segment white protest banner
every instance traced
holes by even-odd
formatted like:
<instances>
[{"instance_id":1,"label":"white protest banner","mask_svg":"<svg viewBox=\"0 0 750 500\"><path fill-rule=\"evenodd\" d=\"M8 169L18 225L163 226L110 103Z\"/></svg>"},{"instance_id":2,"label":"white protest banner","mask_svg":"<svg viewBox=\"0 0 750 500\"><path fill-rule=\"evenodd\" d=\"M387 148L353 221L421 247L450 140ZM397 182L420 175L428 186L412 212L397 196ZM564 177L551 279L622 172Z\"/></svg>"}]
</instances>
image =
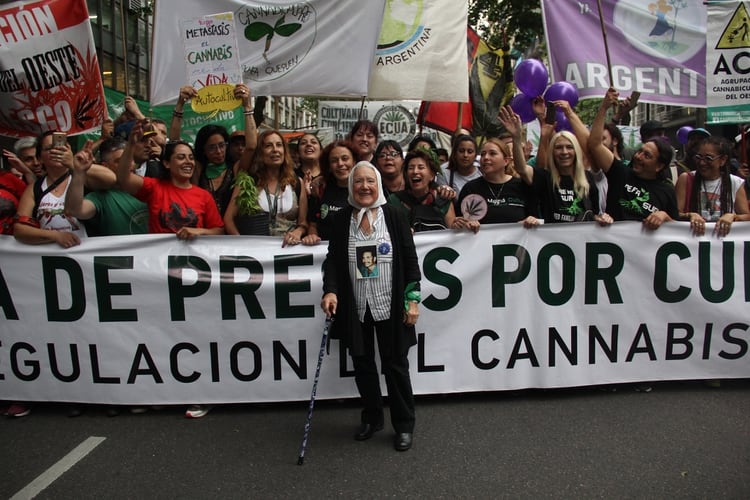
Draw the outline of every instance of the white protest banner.
<instances>
[{"instance_id":1,"label":"white protest banner","mask_svg":"<svg viewBox=\"0 0 750 500\"><path fill-rule=\"evenodd\" d=\"M644 231L640 223L624 222L603 229L592 223L550 224L529 231L518 224L483 226L478 234L446 230L415 235L423 278L417 346L410 350L411 373L416 394L564 387L640 381L750 377L750 323L745 312L750 298L750 224L736 223L727 237L691 237L688 223L667 223L656 231ZM170 235L89 238L73 249L22 245L10 237L0 236L0 400L145 404L304 400L308 398L324 321L319 305L322 286L320 273L327 246L281 248L279 239L268 237L201 237L186 243ZM318 398L337 398L357 395L349 361L335 339L321 372Z\"/></svg>"},{"instance_id":2,"label":"white protest banner","mask_svg":"<svg viewBox=\"0 0 750 500\"><path fill-rule=\"evenodd\" d=\"M706 56L707 80L707 123L743 123L750 122L750 40L750 3L737 1L707 2L707 52Z\"/></svg>"},{"instance_id":3,"label":"white protest banner","mask_svg":"<svg viewBox=\"0 0 750 500\"><path fill-rule=\"evenodd\" d=\"M420 101L371 101L367 100L360 114L361 103L357 101L319 101L318 112L318 126L323 127L329 127L333 128L338 139L345 139L358 119L369 120L373 122L378 129L379 141L394 140L405 148L418 133L416 119L420 105ZM424 128L421 134L429 136L438 144L440 143L438 132L432 129Z\"/></svg>"},{"instance_id":4,"label":"white protest banner","mask_svg":"<svg viewBox=\"0 0 750 500\"><path fill-rule=\"evenodd\" d=\"M211 118L221 111L230 111L241 105L242 100L234 97L234 87L242 81L233 13L229 12L183 20L181 30L185 52L185 63L187 74L187 84L198 90L198 94L191 101L191 108L198 113L211 113Z\"/></svg>"},{"instance_id":5,"label":"white protest banner","mask_svg":"<svg viewBox=\"0 0 750 500\"><path fill-rule=\"evenodd\" d=\"M181 39L179 13L185 13L185 18L207 15L218 12L233 12L243 79L254 95L321 96L366 96L370 70L386 0L369 0L365 2L350 0L310 0L299 2L284 0L217 0L209 2L202 0L158 0L155 11L153 60L151 76L152 105L175 102L185 73L179 46L173 41Z\"/></svg>"},{"instance_id":6,"label":"white protest banner","mask_svg":"<svg viewBox=\"0 0 750 500\"><path fill-rule=\"evenodd\" d=\"M466 39L468 0L417 0L413 1L393 0L388 2L375 56L367 96L372 99L413 99L435 101L468 102L467 46Z\"/></svg>"},{"instance_id":7,"label":"white protest banner","mask_svg":"<svg viewBox=\"0 0 750 500\"><path fill-rule=\"evenodd\" d=\"M101 75L88 16L87 3L83 0L45 0L33 2L16 2L0 6L0 135L15 137L37 135L50 130L62 131L70 135L88 131L102 125L106 111Z\"/></svg>"}]
</instances>

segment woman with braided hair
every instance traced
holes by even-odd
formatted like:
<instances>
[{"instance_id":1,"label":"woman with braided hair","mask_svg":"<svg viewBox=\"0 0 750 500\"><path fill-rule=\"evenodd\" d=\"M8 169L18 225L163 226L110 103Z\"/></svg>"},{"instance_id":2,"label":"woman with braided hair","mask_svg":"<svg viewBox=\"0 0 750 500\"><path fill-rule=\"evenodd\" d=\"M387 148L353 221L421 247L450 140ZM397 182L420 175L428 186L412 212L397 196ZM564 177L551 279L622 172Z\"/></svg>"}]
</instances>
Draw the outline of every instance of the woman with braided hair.
<instances>
[{"instance_id":1,"label":"woman with braided hair","mask_svg":"<svg viewBox=\"0 0 750 500\"><path fill-rule=\"evenodd\" d=\"M714 233L721 237L728 235L732 222L750 220L750 211L746 192L741 178L730 173L730 161L732 146L726 139L714 135L703 140L694 156L696 170L681 174L675 187L681 219L690 221L691 228L696 237L705 234L705 223L716 222Z\"/></svg>"}]
</instances>

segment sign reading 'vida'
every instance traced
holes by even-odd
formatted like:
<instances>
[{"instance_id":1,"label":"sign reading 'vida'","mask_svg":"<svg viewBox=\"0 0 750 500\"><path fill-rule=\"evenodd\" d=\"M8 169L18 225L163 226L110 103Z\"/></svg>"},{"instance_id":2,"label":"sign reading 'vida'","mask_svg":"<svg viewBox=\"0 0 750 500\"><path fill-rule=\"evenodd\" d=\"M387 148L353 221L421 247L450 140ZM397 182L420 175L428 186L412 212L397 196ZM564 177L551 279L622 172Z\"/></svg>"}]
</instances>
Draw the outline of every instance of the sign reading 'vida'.
<instances>
[{"instance_id":1,"label":"sign reading 'vida'","mask_svg":"<svg viewBox=\"0 0 750 500\"><path fill-rule=\"evenodd\" d=\"M212 117L222 111L230 111L241 105L241 100L234 97L234 86L242 82L237 42L235 34L233 13L229 12L183 20L182 24L183 42L185 49L185 58L188 84L199 92L191 101L192 110L198 113L211 113Z\"/></svg>"}]
</instances>

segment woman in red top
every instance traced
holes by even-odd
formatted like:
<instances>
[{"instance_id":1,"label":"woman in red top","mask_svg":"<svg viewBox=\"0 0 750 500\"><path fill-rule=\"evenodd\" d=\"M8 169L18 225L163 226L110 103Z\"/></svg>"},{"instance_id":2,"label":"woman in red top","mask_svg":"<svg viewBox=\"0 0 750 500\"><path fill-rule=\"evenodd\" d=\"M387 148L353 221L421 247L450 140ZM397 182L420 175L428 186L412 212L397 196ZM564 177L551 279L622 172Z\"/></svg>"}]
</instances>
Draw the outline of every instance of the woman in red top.
<instances>
[{"instance_id":1,"label":"woman in red top","mask_svg":"<svg viewBox=\"0 0 750 500\"><path fill-rule=\"evenodd\" d=\"M163 175L158 179L139 176L132 171L133 165L132 149L142 138L142 123L138 122L133 128L126 147L118 165L117 179L121 189L129 193L147 204L149 212L149 233L175 233L179 239L190 240L199 235L224 235L224 225L215 201L210 192L191 183L195 167L194 151L188 143L181 141L173 141L166 144L162 157ZM202 418L212 409L211 405L191 405L184 414L188 418Z\"/></svg>"},{"instance_id":2,"label":"woman in red top","mask_svg":"<svg viewBox=\"0 0 750 500\"><path fill-rule=\"evenodd\" d=\"M0 169L0 234L11 235L13 234L14 221L21 197L26 188L26 183L19 177L9 170ZM6 158L14 158L20 163L12 152L4 150L3 153Z\"/></svg>"},{"instance_id":3,"label":"woman in red top","mask_svg":"<svg viewBox=\"0 0 750 500\"><path fill-rule=\"evenodd\" d=\"M148 204L149 213L149 233L175 233L179 239L189 240L199 235L224 235L224 224L212 195L206 190L192 184L191 179L195 166L193 149L188 143L181 141L167 142L162 159L163 174L159 179L138 176L132 172L132 147L142 136L142 126L139 122L133 128L126 148L118 166L117 179L122 189Z\"/></svg>"}]
</instances>

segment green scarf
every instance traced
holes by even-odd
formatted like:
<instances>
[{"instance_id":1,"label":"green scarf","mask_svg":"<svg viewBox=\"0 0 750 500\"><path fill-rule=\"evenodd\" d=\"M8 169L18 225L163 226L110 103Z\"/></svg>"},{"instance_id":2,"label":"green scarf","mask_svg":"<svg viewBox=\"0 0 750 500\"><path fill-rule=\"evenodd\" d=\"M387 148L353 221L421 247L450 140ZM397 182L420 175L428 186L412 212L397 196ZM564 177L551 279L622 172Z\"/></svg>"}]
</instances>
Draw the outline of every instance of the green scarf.
<instances>
[{"instance_id":1,"label":"green scarf","mask_svg":"<svg viewBox=\"0 0 750 500\"><path fill-rule=\"evenodd\" d=\"M218 177L227 167L225 163L217 164L209 163L206 168L205 172L207 179L213 179Z\"/></svg>"}]
</instances>

